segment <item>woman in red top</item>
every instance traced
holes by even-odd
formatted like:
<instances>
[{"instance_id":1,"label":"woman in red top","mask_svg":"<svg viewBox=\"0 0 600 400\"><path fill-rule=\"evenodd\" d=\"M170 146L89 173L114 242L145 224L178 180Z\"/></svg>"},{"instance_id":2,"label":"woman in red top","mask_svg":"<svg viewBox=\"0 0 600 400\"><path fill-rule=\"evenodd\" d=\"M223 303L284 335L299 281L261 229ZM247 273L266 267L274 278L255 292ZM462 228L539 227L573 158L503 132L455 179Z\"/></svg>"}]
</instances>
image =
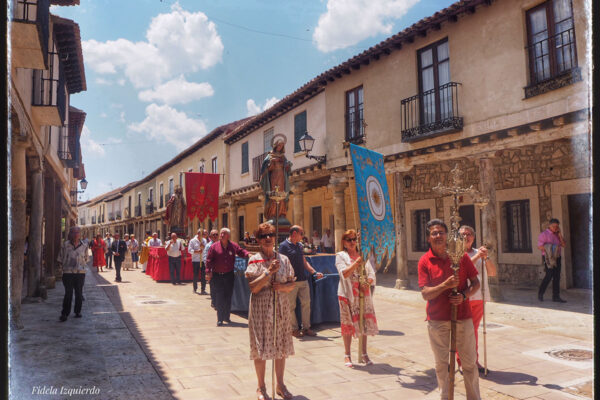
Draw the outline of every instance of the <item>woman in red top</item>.
<instances>
[{"instance_id":1,"label":"woman in red top","mask_svg":"<svg viewBox=\"0 0 600 400\"><path fill-rule=\"evenodd\" d=\"M102 238L102 234L98 234L92 242L92 247L91 245L93 256L93 266L98 268L99 272L103 272L103 267L106 266L106 262L104 252L105 243Z\"/></svg>"}]
</instances>

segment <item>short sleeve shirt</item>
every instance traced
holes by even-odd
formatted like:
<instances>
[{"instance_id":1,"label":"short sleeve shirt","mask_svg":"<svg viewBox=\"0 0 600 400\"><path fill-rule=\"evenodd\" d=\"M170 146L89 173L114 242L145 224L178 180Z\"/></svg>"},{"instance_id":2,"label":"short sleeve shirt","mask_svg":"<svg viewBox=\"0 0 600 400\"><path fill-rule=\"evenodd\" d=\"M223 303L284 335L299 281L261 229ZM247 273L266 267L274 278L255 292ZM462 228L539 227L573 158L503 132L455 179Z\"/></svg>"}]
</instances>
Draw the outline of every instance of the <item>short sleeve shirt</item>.
<instances>
[{"instance_id":1,"label":"short sleeve shirt","mask_svg":"<svg viewBox=\"0 0 600 400\"><path fill-rule=\"evenodd\" d=\"M287 239L281 243L279 248L279 252L284 255L288 258L294 270L294 273L298 281L303 281L307 280L307 278L304 266L304 256L303 245L299 242L294 244Z\"/></svg>"},{"instance_id":2,"label":"short sleeve shirt","mask_svg":"<svg viewBox=\"0 0 600 400\"><path fill-rule=\"evenodd\" d=\"M429 251L422 256L418 264L418 283L421 288L425 286L433 287L442 283L453 274L450 257L440 258L434 255L430 248ZM428 300L426 308L427 316L426 320L447 321L451 320L451 307L449 299L452 289L447 289L434 299ZM457 288L458 292L465 290L468 285L467 279L474 279L478 274L475 267L466 252L461 259L459 273L459 285ZM469 299L458 305L457 314L457 320L467 319L472 317Z\"/></svg>"}]
</instances>

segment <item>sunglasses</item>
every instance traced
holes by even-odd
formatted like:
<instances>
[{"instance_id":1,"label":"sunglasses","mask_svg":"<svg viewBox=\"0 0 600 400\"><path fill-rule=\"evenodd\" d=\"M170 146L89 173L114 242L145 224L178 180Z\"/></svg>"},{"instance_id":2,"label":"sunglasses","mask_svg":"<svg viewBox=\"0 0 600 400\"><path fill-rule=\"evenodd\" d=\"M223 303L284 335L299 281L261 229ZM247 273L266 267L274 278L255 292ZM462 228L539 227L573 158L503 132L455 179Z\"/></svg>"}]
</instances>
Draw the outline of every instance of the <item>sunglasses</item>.
<instances>
[{"instance_id":1,"label":"sunglasses","mask_svg":"<svg viewBox=\"0 0 600 400\"><path fill-rule=\"evenodd\" d=\"M350 242L357 241L357 238L355 237L353 238L349 238L345 239L345 241Z\"/></svg>"},{"instance_id":2,"label":"sunglasses","mask_svg":"<svg viewBox=\"0 0 600 400\"><path fill-rule=\"evenodd\" d=\"M265 233L267 234L262 234L258 235L259 240L260 239L271 238L275 237L275 233Z\"/></svg>"}]
</instances>

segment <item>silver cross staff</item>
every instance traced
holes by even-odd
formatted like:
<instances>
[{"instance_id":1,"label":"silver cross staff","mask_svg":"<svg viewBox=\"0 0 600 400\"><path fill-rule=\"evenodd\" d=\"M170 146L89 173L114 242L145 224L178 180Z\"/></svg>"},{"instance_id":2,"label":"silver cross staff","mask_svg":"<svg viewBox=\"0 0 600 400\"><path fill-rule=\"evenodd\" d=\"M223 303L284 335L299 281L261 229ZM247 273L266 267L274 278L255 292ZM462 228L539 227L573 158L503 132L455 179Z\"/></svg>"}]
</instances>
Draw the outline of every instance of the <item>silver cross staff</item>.
<instances>
[{"instance_id":1,"label":"silver cross staff","mask_svg":"<svg viewBox=\"0 0 600 400\"><path fill-rule=\"evenodd\" d=\"M459 196L466 194L470 195L474 199L474 203L478 205L487 204L488 200L483 197L472 185L467 188L463 187L463 173L460 169L457 163L454 168L450 171L451 182L451 186L444 186L439 183L432 189L442 195L447 194L453 195L453 206L451 212L451 231L447 239L447 253L452 262L452 268L454 272L454 276L457 277L460 269L460 261L465 252L465 240L460 236L459 231L461 217L459 215ZM454 400L454 391L456 352L456 335L457 305L451 305L451 323L450 360L448 392L448 400ZM453 288L452 293L454 295L458 293L457 288Z\"/></svg>"}]
</instances>

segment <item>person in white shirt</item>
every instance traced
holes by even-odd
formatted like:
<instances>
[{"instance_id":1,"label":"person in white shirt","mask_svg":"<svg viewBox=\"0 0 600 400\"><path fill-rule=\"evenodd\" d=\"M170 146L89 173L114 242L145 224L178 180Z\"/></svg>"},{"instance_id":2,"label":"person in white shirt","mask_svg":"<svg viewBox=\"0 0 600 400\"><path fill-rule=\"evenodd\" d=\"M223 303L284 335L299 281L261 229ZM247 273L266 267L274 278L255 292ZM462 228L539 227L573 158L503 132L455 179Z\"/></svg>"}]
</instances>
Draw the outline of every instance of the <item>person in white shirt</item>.
<instances>
[{"instance_id":1,"label":"person in white shirt","mask_svg":"<svg viewBox=\"0 0 600 400\"><path fill-rule=\"evenodd\" d=\"M183 245L181 240L177 238L177 234L172 232L171 236L171 240L167 241L165 247L168 257L170 278L173 285L177 284L181 284L180 276L181 270L181 252L183 248Z\"/></svg>"},{"instance_id":2,"label":"person in white shirt","mask_svg":"<svg viewBox=\"0 0 600 400\"><path fill-rule=\"evenodd\" d=\"M104 243L105 241L105 257L107 269L112 269L113 254L112 251L112 244L114 240L111 233L107 232L105 236Z\"/></svg>"},{"instance_id":3,"label":"person in white shirt","mask_svg":"<svg viewBox=\"0 0 600 400\"><path fill-rule=\"evenodd\" d=\"M331 234L331 230L328 228L323 235L321 241L321 245L322 243L324 253L334 254L334 240Z\"/></svg>"},{"instance_id":4,"label":"person in white shirt","mask_svg":"<svg viewBox=\"0 0 600 400\"><path fill-rule=\"evenodd\" d=\"M193 292L197 294L197 288L198 276L200 273L201 289L200 295L206 295L205 289L206 285L205 274L205 267L202 263L202 255L204 248L206 244L206 240L202 237L203 229L198 229L197 234L194 238L190 240L188 247L188 251L191 255L192 264L193 268Z\"/></svg>"},{"instance_id":5,"label":"person in white shirt","mask_svg":"<svg viewBox=\"0 0 600 400\"><path fill-rule=\"evenodd\" d=\"M162 246L162 242L158 237L158 235L155 231L152 236L152 238L149 242L149 246L152 247L160 247Z\"/></svg>"},{"instance_id":6,"label":"person in white shirt","mask_svg":"<svg viewBox=\"0 0 600 400\"><path fill-rule=\"evenodd\" d=\"M211 230L208 243L206 245L203 252L202 257L203 266L205 267L207 258L208 252L212 244L217 241L219 236L219 232L216 230ZM214 294L215 292L213 287L213 283L209 278L208 281L210 289L211 303L211 307L215 308L215 307L214 300L215 302Z\"/></svg>"},{"instance_id":7,"label":"person in white shirt","mask_svg":"<svg viewBox=\"0 0 600 400\"><path fill-rule=\"evenodd\" d=\"M130 238L129 244L129 248L131 255L133 265L134 263L134 268L139 268L138 263L139 258L138 256L139 244L137 240L135 239L135 235L131 233Z\"/></svg>"},{"instance_id":8,"label":"person in white shirt","mask_svg":"<svg viewBox=\"0 0 600 400\"><path fill-rule=\"evenodd\" d=\"M315 230L311 239L312 241L312 243L317 252L322 252L321 245L321 239L319 235L318 231Z\"/></svg>"}]
</instances>

